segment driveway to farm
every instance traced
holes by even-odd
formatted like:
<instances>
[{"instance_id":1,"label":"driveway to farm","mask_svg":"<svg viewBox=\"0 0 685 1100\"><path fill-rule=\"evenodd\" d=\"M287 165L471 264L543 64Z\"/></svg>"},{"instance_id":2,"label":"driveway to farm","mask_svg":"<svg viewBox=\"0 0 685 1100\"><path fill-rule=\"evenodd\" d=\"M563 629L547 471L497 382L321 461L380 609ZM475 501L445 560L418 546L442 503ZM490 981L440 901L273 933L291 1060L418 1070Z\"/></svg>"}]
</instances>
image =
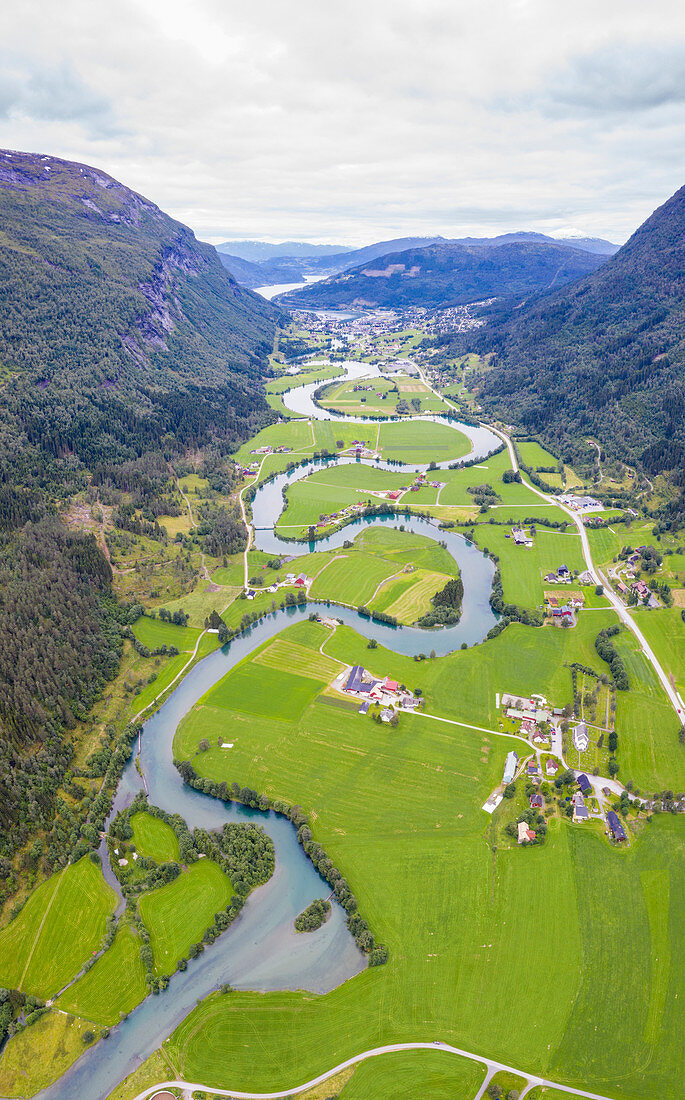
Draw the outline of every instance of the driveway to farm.
<instances>
[{"instance_id":1,"label":"driveway to farm","mask_svg":"<svg viewBox=\"0 0 685 1100\"><path fill-rule=\"evenodd\" d=\"M685 710L682 700L671 684L655 653L635 621L621 601L613 591L609 583L593 562L587 531L580 515L562 504L555 497L545 493L526 481L526 486L534 493L547 503L555 506L566 513L576 526L580 535L583 554L588 569L596 584L604 586L604 593L621 620L636 637L644 653L653 668L681 722L685 721ZM502 439L507 446L513 470L519 471L515 450L511 440L505 433L491 425L486 425L491 431Z\"/></svg>"},{"instance_id":2,"label":"driveway to farm","mask_svg":"<svg viewBox=\"0 0 685 1100\"><path fill-rule=\"evenodd\" d=\"M512 1073L527 1079L522 1096L533 1087L539 1085L559 1090L574 1096L586 1097L590 1100L612 1100L604 1095L570 1087L535 1075L529 1074L500 1062L455 1047L443 1042L408 1042L376 1047L356 1055L318 1076L293 1088L269 1093L245 1092L221 1089L203 1084L178 1079L165 1081L149 1087L137 1094L134 1100L146 1100L165 1088L177 1088L206 1091L213 1095L231 1097L237 1100L281 1100L318 1086L345 1069L374 1057L401 1051L425 1049L434 1051L439 1050L481 1063L486 1069L486 1076L473 1100L480 1100L492 1076L501 1071Z\"/></svg>"}]
</instances>

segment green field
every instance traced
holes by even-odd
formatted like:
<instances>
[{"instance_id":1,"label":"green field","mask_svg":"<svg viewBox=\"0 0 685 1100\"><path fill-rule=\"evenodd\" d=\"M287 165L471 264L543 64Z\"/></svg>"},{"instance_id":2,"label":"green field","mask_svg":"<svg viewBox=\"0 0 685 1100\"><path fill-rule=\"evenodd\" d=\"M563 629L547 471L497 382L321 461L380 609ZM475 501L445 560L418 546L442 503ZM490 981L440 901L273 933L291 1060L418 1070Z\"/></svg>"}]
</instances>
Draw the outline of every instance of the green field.
<instances>
[{"instance_id":1,"label":"green field","mask_svg":"<svg viewBox=\"0 0 685 1100\"><path fill-rule=\"evenodd\" d=\"M640 609L634 612L635 619L647 640L654 650L660 663L682 697L685 698L685 623L682 618L680 608L664 608L660 609Z\"/></svg>"},{"instance_id":2,"label":"green field","mask_svg":"<svg viewBox=\"0 0 685 1100\"><path fill-rule=\"evenodd\" d=\"M0 1059L0 1093L7 1098L32 1096L61 1076L86 1049L83 1039L84 1032L91 1029L90 1024L60 1012L50 1011L7 1043Z\"/></svg>"},{"instance_id":3,"label":"green field","mask_svg":"<svg viewBox=\"0 0 685 1100\"><path fill-rule=\"evenodd\" d=\"M116 894L105 882L99 866L86 857L54 875L31 894L21 912L0 934L0 985L34 994L44 999L54 996L80 969L89 957L99 946L105 931L106 918L115 908Z\"/></svg>"},{"instance_id":4,"label":"green field","mask_svg":"<svg viewBox=\"0 0 685 1100\"><path fill-rule=\"evenodd\" d=\"M351 1079L340 1094L342 1100L402 1100L415 1096L427 1100L473 1100L484 1077L484 1071L479 1065L450 1054L423 1050L416 1050L379 1056L357 1066Z\"/></svg>"},{"instance_id":5,"label":"green field","mask_svg":"<svg viewBox=\"0 0 685 1100\"><path fill-rule=\"evenodd\" d=\"M133 830L132 842L139 854L154 860L159 863L179 860L179 843L175 832L165 821L145 812L138 812L130 817L130 824Z\"/></svg>"},{"instance_id":6,"label":"green field","mask_svg":"<svg viewBox=\"0 0 685 1100\"><path fill-rule=\"evenodd\" d=\"M273 796L296 800L310 812L314 834L348 879L375 934L392 950L388 965L361 974L327 995L239 993L208 998L179 1028L165 1047L184 1078L254 1091L279 1089L309 1078L363 1049L388 1042L435 1037L579 1087L636 1100L678 1097L685 1005L675 997L685 960L683 937L685 836L681 821L666 815L645 826L624 852L612 849L601 834L555 819L543 848L491 850L494 823L479 807L498 781L510 740L418 716L402 716L397 731L313 699L296 718L261 717L249 724L229 755L217 749L195 755L193 748L203 736L216 743L217 729L242 729L240 683L235 685L231 712L231 672L225 681L219 728L219 708L197 707L178 730L173 751L216 780L236 778ZM612 613L599 611L574 631L510 627L493 642L421 664L377 648L371 655L354 631L341 627L331 636L323 626L306 622L287 629L285 638L316 653L326 636L325 653L423 688L430 710L496 729L495 691L541 691L560 704L570 699L571 680L564 660L595 664L594 633ZM611 997L612 1013L598 992L597 975ZM408 1056L407 1074L422 1077L413 1056ZM525 1004L526 1028L511 1027ZM391 1085L379 1082L379 1096L392 1096Z\"/></svg>"},{"instance_id":7,"label":"green field","mask_svg":"<svg viewBox=\"0 0 685 1100\"><path fill-rule=\"evenodd\" d=\"M181 627L147 615L139 617L132 629L135 635L141 643L151 649L158 648L163 645L174 646L181 652L192 651L199 635L200 631L189 627Z\"/></svg>"},{"instance_id":8,"label":"green field","mask_svg":"<svg viewBox=\"0 0 685 1100\"><path fill-rule=\"evenodd\" d=\"M103 1026L112 1026L119 1022L122 1013L128 1013L147 996L144 968L140 956L140 940L127 923L119 927L112 946L101 956L87 973L65 991L56 1003L58 1008Z\"/></svg>"},{"instance_id":9,"label":"green field","mask_svg":"<svg viewBox=\"0 0 685 1100\"><path fill-rule=\"evenodd\" d=\"M397 423L393 422L380 424L379 440L383 458L394 460L398 459L413 464L428 464L432 461L439 462L460 458L469 453L472 448L467 436L449 425L429 422L419 422ZM440 474L436 471L435 477L439 480Z\"/></svg>"},{"instance_id":10,"label":"green field","mask_svg":"<svg viewBox=\"0 0 685 1100\"><path fill-rule=\"evenodd\" d=\"M144 895L139 902L140 913L149 934L157 974L170 974L175 971L178 960L186 956L191 945L201 940L204 932L214 921L214 914L225 908L234 893L230 880L215 863L206 858L195 863L171 883Z\"/></svg>"},{"instance_id":11,"label":"green field","mask_svg":"<svg viewBox=\"0 0 685 1100\"><path fill-rule=\"evenodd\" d=\"M410 415L419 413L447 411L449 407L420 381L419 376L399 375L391 378L381 377L335 382L325 389L319 400L322 407L355 416L378 415L388 417L397 415L397 401L404 400L409 405ZM411 404L413 399L420 401L420 406L417 410Z\"/></svg>"},{"instance_id":12,"label":"green field","mask_svg":"<svg viewBox=\"0 0 685 1100\"><path fill-rule=\"evenodd\" d=\"M490 513L498 524L521 522L528 517L542 517L563 522L568 521L565 515L555 504L546 504L525 484L503 482L502 474L511 467L506 452L500 452L478 465L460 470L439 470L430 478L445 483L439 492L427 485L418 492L407 493L401 502L416 508L435 504L433 513L445 519L453 518L450 509L459 508L477 509L473 496L467 489L485 484L492 485L498 494ZM305 479L291 484L287 490L288 506L277 523L277 530L287 534L300 533L309 525L318 522L320 514L328 514L354 503L378 503L379 499L372 494L411 486L415 475L407 472L392 472L362 465L347 465L317 471Z\"/></svg>"},{"instance_id":13,"label":"green field","mask_svg":"<svg viewBox=\"0 0 685 1100\"><path fill-rule=\"evenodd\" d=\"M516 448L520 456L520 461L525 465L535 469L542 467L556 467L558 463L558 458L553 455L542 447L539 443L530 441L521 442L517 441Z\"/></svg>"},{"instance_id":14,"label":"green field","mask_svg":"<svg viewBox=\"0 0 685 1100\"><path fill-rule=\"evenodd\" d=\"M544 583L543 578L546 573L553 572L563 563L571 570L582 571L585 567L580 537L575 529L562 532L538 526L533 539L533 547L516 546L511 535L511 526L492 526L485 524L475 528L475 537L479 546L487 548L499 557L505 601L532 608L542 605L545 591L554 591L562 602L568 589L565 585L554 586Z\"/></svg>"}]
</instances>

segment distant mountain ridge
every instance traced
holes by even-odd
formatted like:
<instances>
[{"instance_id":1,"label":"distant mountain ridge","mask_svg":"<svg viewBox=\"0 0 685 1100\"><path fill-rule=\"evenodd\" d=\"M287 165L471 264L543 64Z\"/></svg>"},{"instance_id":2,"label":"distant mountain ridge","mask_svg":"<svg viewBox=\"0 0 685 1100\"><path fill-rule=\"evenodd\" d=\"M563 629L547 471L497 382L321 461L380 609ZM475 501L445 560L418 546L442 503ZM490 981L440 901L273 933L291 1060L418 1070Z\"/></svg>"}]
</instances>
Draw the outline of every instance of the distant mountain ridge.
<instances>
[{"instance_id":1,"label":"distant mountain ridge","mask_svg":"<svg viewBox=\"0 0 685 1100\"><path fill-rule=\"evenodd\" d=\"M450 240L440 237L408 237L379 242L359 248L335 253L287 255L283 254L255 261L248 261L237 253L230 254L229 243L219 246L221 261L238 281L249 287L287 283L304 282L305 275L333 276L379 258L410 250L427 248L433 245L463 245L467 247L495 247L515 243L529 243L557 245L602 256L610 256L617 250L617 246L601 239L577 237L557 239L538 233L521 231L488 238L467 237ZM320 246L325 250L331 246ZM282 247L287 248L288 241Z\"/></svg>"},{"instance_id":2,"label":"distant mountain ridge","mask_svg":"<svg viewBox=\"0 0 685 1100\"><path fill-rule=\"evenodd\" d=\"M572 285L529 302L516 311L493 311L486 327L465 344L482 353L494 353L494 367L480 379L481 398L491 412L556 444L569 459L587 454L586 436L597 437L612 455L644 466L648 472L675 471L676 482L685 482L685 188L681 188L640 226L624 246L598 270Z\"/></svg>"},{"instance_id":3,"label":"distant mountain ridge","mask_svg":"<svg viewBox=\"0 0 685 1100\"><path fill-rule=\"evenodd\" d=\"M384 255L307 287L279 296L278 303L286 307L339 308L405 308L411 306L434 308L465 304L499 296L524 296L550 286L568 282L596 269L606 257L553 242L541 243L518 239L474 244L446 241Z\"/></svg>"},{"instance_id":4,"label":"distant mountain ridge","mask_svg":"<svg viewBox=\"0 0 685 1100\"><path fill-rule=\"evenodd\" d=\"M292 241L273 243L255 240L229 240L216 246L218 253L226 253L243 260L257 262L283 257L293 257L300 258L339 254L346 251L345 246L339 245L311 244L306 242Z\"/></svg>"}]
</instances>

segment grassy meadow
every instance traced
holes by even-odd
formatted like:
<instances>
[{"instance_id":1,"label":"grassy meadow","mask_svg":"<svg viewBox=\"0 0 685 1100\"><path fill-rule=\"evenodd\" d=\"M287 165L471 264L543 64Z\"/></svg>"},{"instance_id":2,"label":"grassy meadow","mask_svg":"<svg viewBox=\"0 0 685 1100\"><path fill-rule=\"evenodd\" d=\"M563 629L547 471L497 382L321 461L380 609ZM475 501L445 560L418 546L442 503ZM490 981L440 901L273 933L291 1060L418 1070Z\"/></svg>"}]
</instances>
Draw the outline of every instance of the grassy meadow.
<instances>
[{"instance_id":1,"label":"grassy meadow","mask_svg":"<svg viewBox=\"0 0 685 1100\"><path fill-rule=\"evenodd\" d=\"M685 1005L675 996L682 971L685 834L680 821L665 815L642 827L625 851L613 849L601 834L556 818L543 847L497 849L493 821L479 807L499 780L506 751L517 744L505 738L435 721L424 715L402 715L396 731L347 710L331 707L295 687L286 710L265 714L259 702L246 712L243 669L258 661L260 650L219 684L220 707L203 700L182 723L173 746L176 757L190 758L201 775L245 782L266 793L298 802L310 813L314 835L348 879L374 932L392 951L388 965L366 971L326 996L295 993L216 995L199 1005L164 1046L185 1078L250 1090L275 1090L309 1078L358 1051L384 1042L438 1038L573 1085L633 1100L676 1099L681 1061L679 1036L685 1023ZM324 654L424 688L428 708L455 719L496 728L495 691L541 691L562 704L570 697L571 682L565 659L592 663L594 633L609 612L597 611L592 626L566 632L511 626L495 641L422 664L377 648L371 655L353 630L303 622L281 636L317 655L324 640ZM230 758L219 749L195 753L201 737L215 744L218 732L235 742ZM355 1074L346 1089L365 1088L380 1096L394 1096L390 1078L366 1086ZM406 1081L422 1081L419 1055L407 1054ZM599 973L613 1003L610 1014L596 984ZM526 1028L512 1026L525 1004ZM259 1035L259 1060L254 1059L254 1035Z\"/></svg>"},{"instance_id":2,"label":"grassy meadow","mask_svg":"<svg viewBox=\"0 0 685 1100\"><path fill-rule=\"evenodd\" d=\"M127 922L119 926L112 945L81 978L66 990L56 1002L57 1008L102 1026L112 1026L119 1022L122 1013L128 1013L147 996L144 968L140 956L140 940Z\"/></svg>"},{"instance_id":3,"label":"grassy meadow","mask_svg":"<svg viewBox=\"0 0 685 1100\"><path fill-rule=\"evenodd\" d=\"M78 862L53 875L32 893L20 913L0 934L0 985L36 995L44 999L52 997L75 975L100 944L105 931L106 919L115 909L116 895L106 883L99 866L85 856Z\"/></svg>"},{"instance_id":4,"label":"grassy meadow","mask_svg":"<svg viewBox=\"0 0 685 1100\"><path fill-rule=\"evenodd\" d=\"M7 1043L0 1060L0 1093L7 1098L29 1097L50 1084L70 1067L86 1049L83 1036L90 1028L89 1024L63 1012L50 1011Z\"/></svg>"},{"instance_id":5,"label":"grassy meadow","mask_svg":"<svg viewBox=\"0 0 685 1100\"><path fill-rule=\"evenodd\" d=\"M179 959L186 956L191 945L201 939L204 932L214 920L214 914L226 907L234 892L230 880L215 863L207 858L193 864L171 883L143 895L139 902L139 911L148 930L157 974L173 974Z\"/></svg>"},{"instance_id":6,"label":"grassy meadow","mask_svg":"<svg viewBox=\"0 0 685 1100\"><path fill-rule=\"evenodd\" d=\"M132 842L138 854L145 856L159 863L179 860L179 843L175 832L165 821L145 812L139 812L131 815L130 822L133 832Z\"/></svg>"}]
</instances>

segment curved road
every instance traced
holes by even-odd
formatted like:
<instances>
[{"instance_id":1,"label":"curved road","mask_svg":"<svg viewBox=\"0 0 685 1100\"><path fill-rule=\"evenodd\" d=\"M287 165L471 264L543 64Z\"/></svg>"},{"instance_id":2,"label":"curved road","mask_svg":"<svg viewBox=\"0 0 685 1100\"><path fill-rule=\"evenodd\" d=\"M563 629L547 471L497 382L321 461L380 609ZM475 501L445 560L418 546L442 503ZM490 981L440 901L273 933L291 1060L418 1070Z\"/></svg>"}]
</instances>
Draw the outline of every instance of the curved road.
<instances>
[{"instance_id":1,"label":"curved road","mask_svg":"<svg viewBox=\"0 0 685 1100\"><path fill-rule=\"evenodd\" d=\"M526 480L527 487L547 503L554 505L566 513L574 523L579 531L583 553L587 568L596 583L603 586L605 595L620 618L637 639L645 656L651 664L669 700L681 722L685 721L685 712L682 701L662 667L655 653L637 624L623 603L613 591L607 580L595 565L592 558L588 535L580 514L561 504L557 498L538 489ZM489 425L487 426L506 443L513 469L520 472L514 447L510 438L501 431Z\"/></svg>"},{"instance_id":2,"label":"curved road","mask_svg":"<svg viewBox=\"0 0 685 1100\"><path fill-rule=\"evenodd\" d=\"M146 1100L165 1088L173 1087L194 1090L203 1090L219 1096L233 1097L237 1100L279 1100L318 1086L345 1069L374 1057L395 1052L420 1049L439 1050L480 1063L486 1067L486 1076L474 1099L481 1097L489 1081L494 1074L501 1071L512 1073L525 1078L527 1083L522 1092L521 1096L537 1085L549 1087L591 1100L613 1100L603 1095L578 1089L527 1073L503 1063L469 1052L446 1043L437 1042L409 1042L386 1045L370 1049L354 1056L316 1077L293 1088L269 1093L245 1092L221 1089L204 1084L179 1080L168 1080L149 1087L137 1094L134 1100Z\"/></svg>"}]
</instances>

